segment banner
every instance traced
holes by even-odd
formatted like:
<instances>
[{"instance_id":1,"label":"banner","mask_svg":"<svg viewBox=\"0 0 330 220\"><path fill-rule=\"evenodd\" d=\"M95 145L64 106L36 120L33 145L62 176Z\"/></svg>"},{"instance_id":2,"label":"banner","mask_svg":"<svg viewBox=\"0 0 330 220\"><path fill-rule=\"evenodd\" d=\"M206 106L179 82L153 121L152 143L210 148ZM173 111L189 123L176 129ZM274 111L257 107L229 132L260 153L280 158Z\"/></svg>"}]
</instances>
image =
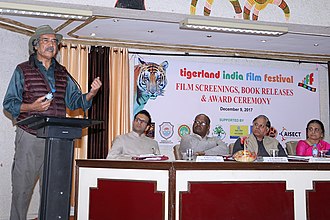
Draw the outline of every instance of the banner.
<instances>
[{"instance_id":1,"label":"banner","mask_svg":"<svg viewBox=\"0 0 330 220\"><path fill-rule=\"evenodd\" d=\"M288 65L272 65L270 61L244 62L220 63L218 59L209 59L214 62L200 62L195 58L191 60L173 56L156 56L134 55L131 60L134 60L134 73L132 73L132 91L134 114L143 109L149 110L154 124L154 135L159 144L172 146L180 142L181 137L192 132L192 124L196 115L203 113L209 116L211 120L211 126L209 136L217 136L228 144L234 142L238 137L248 135L251 131L252 122L255 117L261 114L266 115L270 120L272 125L270 135L276 137L283 146L286 141L305 139L305 129L309 120L316 118L320 119L319 102L318 73L315 67L311 65L307 67L297 65L292 68Z\"/></svg>"}]
</instances>

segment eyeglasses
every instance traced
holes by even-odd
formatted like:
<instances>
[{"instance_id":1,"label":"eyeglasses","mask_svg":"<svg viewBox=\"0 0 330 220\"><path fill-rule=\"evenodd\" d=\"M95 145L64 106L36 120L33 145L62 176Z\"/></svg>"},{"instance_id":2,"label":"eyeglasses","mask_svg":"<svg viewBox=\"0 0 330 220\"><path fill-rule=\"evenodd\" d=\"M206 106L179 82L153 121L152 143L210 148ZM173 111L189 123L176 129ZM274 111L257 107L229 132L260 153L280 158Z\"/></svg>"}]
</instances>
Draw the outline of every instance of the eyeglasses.
<instances>
[{"instance_id":1,"label":"eyeglasses","mask_svg":"<svg viewBox=\"0 0 330 220\"><path fill-rule=\"evenodd\" d=\"M254 122L253 127L257 128L261 128L262 129L266 127L266 125L262 124L255 123Z\"/></svg>"},{"instance_id":2,"label":"eyeglasses","mask_svg":"<svg viewBox=\"0 0 330 220\"><path fill-rule=\"evenodd\" d=\"M54 39L44 38L40 38L39 41L40 42L44 44L48 44L49 43L54 44L58 44L59 40L58 42L58 39Z\"/></svg>"},{"instance_id":3,"label":"eyeglasses","mask_svg":"<svg viewBox=\"0 0 330 220\"><path fill-rule=\"evenodd\" d=\"M193 122L198 125L205 126L208 124L206 122L202 122L197 120L194 120Z\"/></svg>"},{"instance_id":4,"label":"eyeglasses","mask_svg":"<svg viewBox=\"0 0 330 220\"><path fill-rule=\"evenodd\" d=\"M137 117L135 118L135 122L136 122L140 124L144 124L143 123L147 124L148 122L147 121Z\"/></svg>"},{"instance_id":5,"label":"eyeglasses","mask_svg":"<svg viewBox=\"0 0 330 220\"><path fill-rule=\"evenodd\" d=\"M322 131L318 128L309 127L308 130L310 132L319 133Z\"/></svg>"}]
</instances>

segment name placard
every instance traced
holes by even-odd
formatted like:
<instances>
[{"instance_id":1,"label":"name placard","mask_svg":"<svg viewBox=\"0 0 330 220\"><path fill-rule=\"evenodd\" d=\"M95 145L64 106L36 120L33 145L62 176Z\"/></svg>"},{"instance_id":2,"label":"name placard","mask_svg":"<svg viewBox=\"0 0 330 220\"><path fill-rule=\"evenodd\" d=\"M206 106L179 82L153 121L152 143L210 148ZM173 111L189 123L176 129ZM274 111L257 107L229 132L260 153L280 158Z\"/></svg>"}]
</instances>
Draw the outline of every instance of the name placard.
<instances>
[{"instance_id":1,"label":"name placard","mask_svg":"<svg viewBox=\"0 0 330 220\"><path fill-rule=\"evenodd\" d=\"M288 158L286 157L263 157L263 162L270 162L274 163L278 162L279 163L288 162Z\"/></svg>"},{"instance_id":2,"label":"name placard","mask_svg":"<svg viewBox=\"0 0 330 220\"><path fill-rule=\"evenodd\" d=\"M196 162L224 162L224 158L221 156L197 156L196 158Z\"/></svg>"},{"instance_id":3,"label":"name placard","mask_svg":"<svg viewBox=\"0 0 330 220\"><path fill-rule=\"evenodd\" d=\"M313 163L330 163L330 158L318 157L313 157L311 158L310 158L308 162Z\"/></svg>"}]
</instances>

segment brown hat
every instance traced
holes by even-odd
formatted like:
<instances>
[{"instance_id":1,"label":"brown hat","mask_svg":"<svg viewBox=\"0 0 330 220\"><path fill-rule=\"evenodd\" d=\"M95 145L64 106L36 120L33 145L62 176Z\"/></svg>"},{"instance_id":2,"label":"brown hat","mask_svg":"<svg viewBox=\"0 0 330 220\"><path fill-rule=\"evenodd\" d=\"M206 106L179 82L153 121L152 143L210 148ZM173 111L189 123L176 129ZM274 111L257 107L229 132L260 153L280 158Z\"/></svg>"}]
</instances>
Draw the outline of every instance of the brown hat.
<instances>
[{"instance_id":1,"label":"brown hat","mask_svg":"<svg viewBox=\"0 0 330 220\"><path fill-rule=\"evenodd\" d=\"M42 25L37 28L34 35L32 35L29 41L29 51L33 53L33 42L37 39L42 35L47 34L55 34L55 36L59 43L62 39L64 37L60 34L55 33L55 31L48 25Z\"/></svg>"}]
</instances>

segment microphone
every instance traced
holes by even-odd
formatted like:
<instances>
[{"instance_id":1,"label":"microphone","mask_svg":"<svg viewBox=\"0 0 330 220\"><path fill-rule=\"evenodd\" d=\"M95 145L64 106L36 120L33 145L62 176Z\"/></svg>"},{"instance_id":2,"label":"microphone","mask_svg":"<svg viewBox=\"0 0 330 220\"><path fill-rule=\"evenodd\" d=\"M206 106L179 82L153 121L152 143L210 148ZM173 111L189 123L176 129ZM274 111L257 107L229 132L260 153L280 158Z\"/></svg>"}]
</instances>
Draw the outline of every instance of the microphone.
<instances>
[{"instance_id":1,"label":"microphone","mask_svg":"<svg viewBox=\"0 0 330 220\"><path fill-rule=\"evenodd\" d=\"M68 75L72 81L76 84L80 92L80 99L81 97L83 108L82 106L83 114L83 118L86 119L86 112L84 108L85 106L85 102L83 97L83 93L80 85L79 84L69 72L68 71Z\"/></svg>"}]
</instances>

